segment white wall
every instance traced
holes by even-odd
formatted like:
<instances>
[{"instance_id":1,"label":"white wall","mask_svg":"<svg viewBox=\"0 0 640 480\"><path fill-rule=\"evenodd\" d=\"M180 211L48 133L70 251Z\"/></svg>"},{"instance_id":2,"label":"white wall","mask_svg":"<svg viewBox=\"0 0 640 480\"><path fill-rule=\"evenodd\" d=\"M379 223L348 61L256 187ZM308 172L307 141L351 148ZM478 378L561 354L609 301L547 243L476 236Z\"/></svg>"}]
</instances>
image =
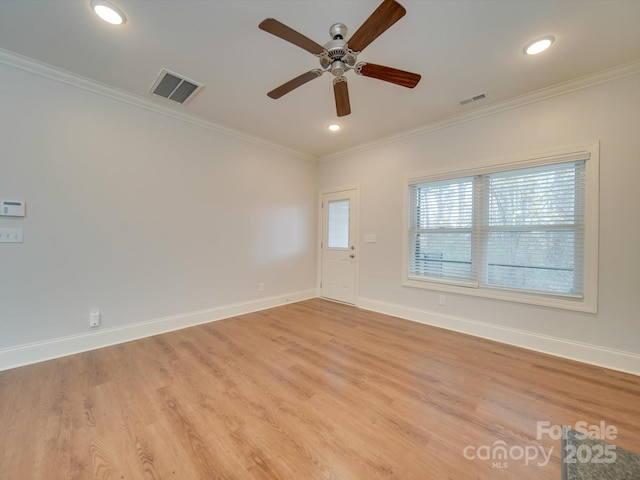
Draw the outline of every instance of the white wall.
<instances>
[{"instance_id":1,"label":"white wall","mask_svg":"<svg viewBox=\"0 0 640 480\"><path fill-rule=\"evenodd\" d=\"M175 327L315 295L316 234L316 164L258 142L252 142L115 99L0 63L0 198L26 200L28 209L25 219L0 217L0 227L24 228L24 244L0 244L0 368L6 367ZM89 330L89 307L101 307L102 326ZM145 328L127 329L142 322L151 322ZM266 284L264 292L257 291L259 282Z\"/></svg>"},{"instance_id":2,"label":"white wall","mask_svg":"<svg viewBox=\"0 0 640 480\"><path fill-rule=\"evenodd\" d=\"M27 200L26 218L0 217L0 227L24 227L24 244L0 244L0 369L308 297L316 294L317 190L360 184L360 235L376 233L377 244L359 244L359 306L640 374L640 280L640 216L637 211L640 171L640 76L631 76L354 153L316 165L284 151L181 120L0 62L0 198ZM600 269L599 312L595 315L447 294L447 306L438 305L438 292L401 286L403 177L445 166L457 169L482 160L545 150L600 139ZM102 308L102 326L88 329L88 308L96 306ZM265 282L265 292L258 292L258 282Z\"/></svg>"},{"instance_id":3,"label":"white wall","mask_svg":"<svg viewBox=\"0 0 640 480\"><path fill-rule=\"evenodd\" d=\"M631 76L496 113L445 128L434 130L323 162L319 166L319 190L346 184L360 184L360 235L374 232L377 236L377 244L364 244L360 238L359 306L525 346L640 374L640 242L639 186L640 172L640 75ZM438 305L438 292L401 286L403 220L402 216L403 178L412 174L448 167L457 170L485 160L587 143L600 139L600 189L599 312L594 315L451 294L447 294L447 306Z\"/></svg>"}]
</instances>

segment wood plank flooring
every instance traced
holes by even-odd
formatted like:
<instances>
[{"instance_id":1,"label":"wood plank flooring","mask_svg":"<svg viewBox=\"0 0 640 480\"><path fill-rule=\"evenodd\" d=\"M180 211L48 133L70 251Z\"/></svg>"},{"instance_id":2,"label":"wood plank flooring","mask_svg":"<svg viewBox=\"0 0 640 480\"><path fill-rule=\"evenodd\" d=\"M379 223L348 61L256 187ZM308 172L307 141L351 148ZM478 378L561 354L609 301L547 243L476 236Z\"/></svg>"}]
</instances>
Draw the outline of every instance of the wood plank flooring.
<instances>
[{"instance_id":1,"label":"wood plank flooring","mask_svg":"<svg viewBox=\"0 0 640 480\"><path fill-rule=\"evenodd\" d=\"M640 377L577 363L322 300L315 299L0 373L0 479L297 479L301 480L446 479L560 479L561 442L546 435L536 439L538 420L554 425L605 422L618 428L617 445L640 453ZM507 448L507 458L489 458L499 445ZM542 453L551 455L546 465Z\"/></svg>"}]
</instances>

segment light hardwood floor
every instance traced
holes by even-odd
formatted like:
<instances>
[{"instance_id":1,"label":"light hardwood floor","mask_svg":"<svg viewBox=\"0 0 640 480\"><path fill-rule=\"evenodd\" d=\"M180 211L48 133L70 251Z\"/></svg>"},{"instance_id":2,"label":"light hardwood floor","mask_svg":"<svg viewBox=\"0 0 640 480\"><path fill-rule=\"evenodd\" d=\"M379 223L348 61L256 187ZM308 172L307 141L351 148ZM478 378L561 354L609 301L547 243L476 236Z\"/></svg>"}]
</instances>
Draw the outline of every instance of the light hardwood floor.
<instances>
[{"instance_id":1,"label":"light hardwood floor","mask_svg":"<svg viewBox=\"0 0 640 480\"><path fill-rule=\"evenodd\" d=\"M640 452L640 377L577 363L322 300L315 299L0 373L0 479L294 479L298 480L447 479L560 479L560 440L537 436L537 421L573 425L580 421L617 426L617 446ZM500 444L504 442L510 453L506 460L470 458ZM535 460L518 459L519 452L534 451L540 452ZM545 467L540 448L552 455Z\"/></svg>"}]
</instances>

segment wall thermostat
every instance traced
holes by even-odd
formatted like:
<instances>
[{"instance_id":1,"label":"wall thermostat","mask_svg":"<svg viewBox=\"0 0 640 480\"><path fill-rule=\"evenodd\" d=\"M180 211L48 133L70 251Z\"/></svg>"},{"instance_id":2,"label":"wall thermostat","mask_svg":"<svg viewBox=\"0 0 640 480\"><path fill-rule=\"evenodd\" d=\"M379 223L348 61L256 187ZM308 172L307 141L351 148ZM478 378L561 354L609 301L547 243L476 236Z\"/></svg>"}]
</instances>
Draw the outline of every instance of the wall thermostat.
<instances>
[{"instance_id":1,"label":"wall thermostat","mask_svg":"<svg viewBox=\"0 0 640 480\"><path fill-rule=\"evenodd\" d=\"M25 201L5 200L0 200L0 215L5 216L10 216L25 217Z\"/></svg>"}]
</instances>

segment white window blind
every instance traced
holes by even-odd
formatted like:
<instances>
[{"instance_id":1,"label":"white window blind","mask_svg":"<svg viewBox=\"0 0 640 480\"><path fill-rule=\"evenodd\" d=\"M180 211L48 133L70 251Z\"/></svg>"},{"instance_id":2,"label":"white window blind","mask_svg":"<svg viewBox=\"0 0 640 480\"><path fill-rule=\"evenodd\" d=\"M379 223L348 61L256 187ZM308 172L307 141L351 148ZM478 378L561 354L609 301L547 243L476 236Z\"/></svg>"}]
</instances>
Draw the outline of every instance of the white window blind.
<instances>
[{"instance_id":1,"label":"white window blind","mask_svg":"<svg viewBox=\"0 0 640 480\"><path fill-rule=\"evenodd\" d=\"M492 174L481 178L478 187L479 204L484 206L483 219L476 241L478 249L486 251L486 261L479 265L480 282L485 285L551 293L583 296L584 222L584 161Z\"/></svg>"},{"instance_id":2,"label":"white window blind","mask_svg":"<svg viewBox=\"0 0 640 480\"><path fill-rule=\"evenodd\" d=\"M469 281L473 280L472 269L473 216L474 209L473 192L474 178L464 178L413 185L410 189L413 209L411 214L412 226L413 254L410 259L410 275L444 279Z\"/></svg>"},{"instance_id":3,"label":"white window blind","mask_svg":"<svg viewBox=\"0 0 640 480\"><path fill-rule=\"evenodd\" d=\"M349 199L342 199L344 200L328 201L328 223L327 227L328 231L328 248L341 248L345 249L349 247L350 240L349 237L349 227L350 203Z\"/></svg>"},{"instance_id":4,"label":"white window blind","mask_svg":"<svg viewBox=\"0 0 640 480\"><path fill-rule=\"evenodd\" d=\"M546 161L539 166L501 171L491 171L471 176L431 181L409 183L408 279L432 281L483 289L517 291L529 295L533 294L582 298L584 291L585 231L585 161L589 158L586 152L581 158L557 163Z\"/></svg>"}]
</instances>

